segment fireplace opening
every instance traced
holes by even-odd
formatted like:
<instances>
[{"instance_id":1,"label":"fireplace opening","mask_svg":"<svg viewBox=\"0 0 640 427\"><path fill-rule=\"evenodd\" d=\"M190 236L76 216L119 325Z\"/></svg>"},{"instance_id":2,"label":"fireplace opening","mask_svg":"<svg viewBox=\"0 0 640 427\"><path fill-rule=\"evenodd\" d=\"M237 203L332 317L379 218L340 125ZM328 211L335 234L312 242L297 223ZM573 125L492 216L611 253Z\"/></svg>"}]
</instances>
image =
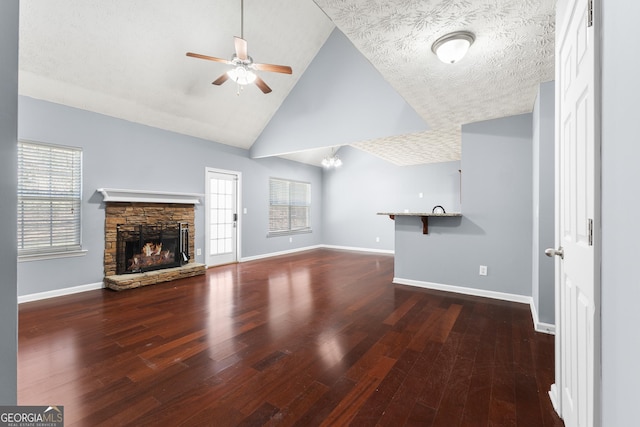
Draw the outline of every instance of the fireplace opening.
<instances>
[{"instance_id":1,"label":"fireplace opening","mask_svg":"<svg viewBox=\"0 0 640 427\"><path fill-rule=\"evenodd\" d=\"M148 271L181 266L189 261L189 232L187 223L163 223L161 224L117 224L116 257L116 274L140 273Z\"/></svg>"}]
</instances>

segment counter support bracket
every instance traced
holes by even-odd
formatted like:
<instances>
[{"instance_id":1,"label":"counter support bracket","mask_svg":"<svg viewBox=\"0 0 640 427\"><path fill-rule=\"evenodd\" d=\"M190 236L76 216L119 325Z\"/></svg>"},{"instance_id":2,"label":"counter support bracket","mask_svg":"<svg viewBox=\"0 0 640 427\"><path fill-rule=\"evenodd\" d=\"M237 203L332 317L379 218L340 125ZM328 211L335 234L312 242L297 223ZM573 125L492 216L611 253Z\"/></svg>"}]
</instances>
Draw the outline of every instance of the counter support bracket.
<instances>
[{"instance_id":1,"label":"counter support bracket","mask_svg":"<svg viewBox=\"0 0 640 427\"><path fill-rule=\"evenodd\" d=\"M428 217L424 216L422 216L421 219L423 226L422 230L422 234L428 234Z\"/></svg>"}]
</instances>

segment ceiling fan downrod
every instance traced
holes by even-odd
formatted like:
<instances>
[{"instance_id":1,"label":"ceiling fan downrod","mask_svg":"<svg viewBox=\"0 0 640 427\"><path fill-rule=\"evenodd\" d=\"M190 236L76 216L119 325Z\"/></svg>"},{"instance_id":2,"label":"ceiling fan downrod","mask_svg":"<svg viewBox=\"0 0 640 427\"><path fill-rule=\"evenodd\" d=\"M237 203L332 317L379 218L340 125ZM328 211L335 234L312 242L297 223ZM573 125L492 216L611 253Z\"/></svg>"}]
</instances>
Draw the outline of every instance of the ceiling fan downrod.
<instances>
[{"instance_id":1,"label":"ceiling fan downrod","mask_svg":"<svg viewBox=\"0 0 640 427\"><path fill-rule=\"evenodd\" d=\"M244 0L241 0L241 35L240 37L244 39Z\"/></svg>"}]
</instances>

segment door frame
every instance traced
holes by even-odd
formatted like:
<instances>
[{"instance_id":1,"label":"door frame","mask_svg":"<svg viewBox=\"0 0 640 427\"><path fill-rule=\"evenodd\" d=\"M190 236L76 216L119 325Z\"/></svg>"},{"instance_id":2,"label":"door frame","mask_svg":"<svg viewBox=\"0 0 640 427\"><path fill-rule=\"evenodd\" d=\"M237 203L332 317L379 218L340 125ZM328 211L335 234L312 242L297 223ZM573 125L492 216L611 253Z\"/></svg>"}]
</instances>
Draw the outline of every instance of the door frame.
<instances>
[{"instance_id":1,"label":"door frame","mask_svg":"<svg viewBox=\"0 0 640 427\"><path fill-rule=\"evenodd\" d=\"M209 173L218 173L236 176L236 206L237 214L235 240L236 254L234 262L238 262L241 258L242 224L242 215L243 209L241 205L242 197L242 172L238 171L209 167L205 167L205 247L204 260L206 264L210 248L210 228L210 208L209 185L209 181L208 177Z\"/></svg>"}]
</instances>

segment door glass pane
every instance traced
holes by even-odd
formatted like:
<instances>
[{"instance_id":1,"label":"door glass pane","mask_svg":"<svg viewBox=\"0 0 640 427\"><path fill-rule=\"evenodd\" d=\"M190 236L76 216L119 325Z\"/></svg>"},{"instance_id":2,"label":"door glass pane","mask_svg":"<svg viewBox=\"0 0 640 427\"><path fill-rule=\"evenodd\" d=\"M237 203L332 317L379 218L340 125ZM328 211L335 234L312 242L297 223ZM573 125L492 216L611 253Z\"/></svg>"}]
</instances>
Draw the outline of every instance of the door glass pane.
<instances>
[{"instance_id":1,"label":"door glass pane","mask_svg":"<svg viewBox=\"0 0 640 427\"><path fill-rule=\"evenodd\" d=\"M209 217L210 238L209 245L209 254L213 256L228 254L232 254L234 251L235 230L233 218L235 211L235 178L233 175L217 174L215 178L211 178L209 182L209 200L210 204Z\"/></svg>"}]
</instances>

